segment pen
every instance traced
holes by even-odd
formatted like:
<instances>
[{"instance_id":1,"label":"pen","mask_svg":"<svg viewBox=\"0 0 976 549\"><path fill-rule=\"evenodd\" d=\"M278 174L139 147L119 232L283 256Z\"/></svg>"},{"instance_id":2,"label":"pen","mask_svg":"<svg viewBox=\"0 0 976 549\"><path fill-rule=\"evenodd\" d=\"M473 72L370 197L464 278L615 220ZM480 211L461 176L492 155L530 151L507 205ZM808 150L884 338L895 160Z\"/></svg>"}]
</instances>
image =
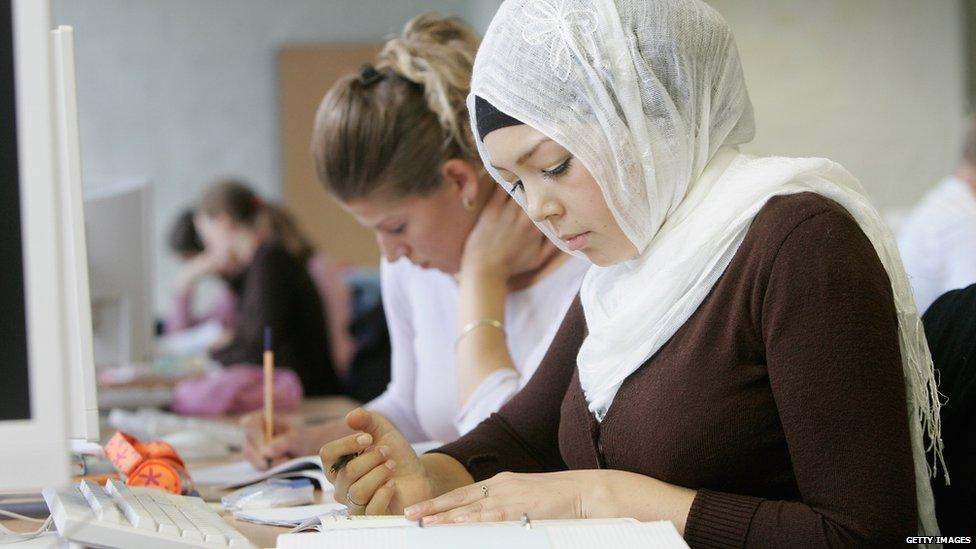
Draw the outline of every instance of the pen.
<instances>
[{"instance_id":1,"label":"pen","mask_svg":"<svg viewBox=\"0 0 976 549\"><path fill-rule=\"evenodd\" d=\"M273 428L274 424L273 415L273 387L274 357L272 349L271 332L270 326L266 326L264 333L264 352L263 356L264 378L264 407L265 429L265 442L269 444L273 436Z\"/></svg>"},{"instance_id":2,"label":"pen","mask_svg":"<svg viewBox=\"0 0 976 549\"><path fill-rule=\"evenodd\" d=\"M337 474L347 463L356 457L357 457L362 453L351 453L339 457L330 467L330 469L333 474Z\"/></svg>"}]
</instances>

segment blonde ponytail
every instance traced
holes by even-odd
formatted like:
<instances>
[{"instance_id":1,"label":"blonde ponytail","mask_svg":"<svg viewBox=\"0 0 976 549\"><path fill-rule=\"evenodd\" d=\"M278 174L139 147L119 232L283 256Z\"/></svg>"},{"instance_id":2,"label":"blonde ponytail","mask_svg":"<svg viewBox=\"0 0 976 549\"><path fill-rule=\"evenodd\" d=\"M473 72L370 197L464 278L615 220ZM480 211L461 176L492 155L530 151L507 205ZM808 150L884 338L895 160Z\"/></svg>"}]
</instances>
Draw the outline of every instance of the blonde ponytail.
<instances>
[{"instance_id":1,"label":"blonde ponytail","mask_svg":"<svg viewBox=\"0 0 976 549\"><path fill-rule=\"evenodd\" d=\"M475 31L458 17L430 13L417 16L407 23L401 35L388 41L378 57L378 68L389 67L399 76L423 87L428 108L437 115L438 120L450 138L471 157L476 157L477 153L468 119L465 102L470 89L470 80L475 56L479 41Z\"/></svg>"},{"instance_id":2,"label":"blonde ponytail","mask_svg":"<svg viewBox=\"0 0 976 549\"><path fill-rule=\"evenodd\" d=\"M319 178L326 189L342 201L382 194L396 198L429 194L441 184L439 170L442 163L453 157L477 162L477 155L465 103L470 87L471 70L479 39L471 27L456 17L430 13L417 16L409 21L400 35L388 41L376 60L376 65L340 79L324 97L317 112L311 145Z\"/></svg>"}]
</instances>

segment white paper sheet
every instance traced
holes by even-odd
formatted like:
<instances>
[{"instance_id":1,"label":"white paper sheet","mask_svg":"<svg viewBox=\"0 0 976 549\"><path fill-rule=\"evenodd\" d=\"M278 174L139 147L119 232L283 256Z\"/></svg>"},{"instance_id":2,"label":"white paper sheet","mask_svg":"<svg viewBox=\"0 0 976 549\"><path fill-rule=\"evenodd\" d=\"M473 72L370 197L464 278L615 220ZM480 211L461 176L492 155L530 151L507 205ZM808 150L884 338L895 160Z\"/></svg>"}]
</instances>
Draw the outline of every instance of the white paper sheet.
<instances>
[{"instance_id":1,"label":"white paper sheet","mask_svg":"<svg viewBox=\"0 0 976 549\"><path fill-rule=\"evenodd\" d=\"M325 477L319 456L315 455L296 458L262 472L256 469L246 461L241 461L215 466L191 468L190 473L195 483L202 485L210 485L228 488L235 488L256 483L271 477L284 478L292 478L305 477L318 481L325 492L332 492L334 488Z\"/></svg>"},{"instance_id":2,"label":"white paper sheet","mask_svg":"<svg viewBox=\"0 0 976 549\"><path fill-rule=\"evenodd\" d=\"M360 528L327 529L321 532L280 535L277 540L277 547L283 549L309 549L323 547L334 549L454 549L458 547L482 547L477 544L488 540L486 547L504 547L508 549L517 549L542 547L556 549L590 549L594 547L610 549L640 547L657 548L680 548L687 549L687 545L669 521L642 523L630 519L535 521L530 531L515 523L495 523L437 526L421 529L411 523L406 526L379 528L370 527L364 520Z\"/></svg>"},{"instance_id":3,"label":"white paper sheet","mask_svg":"<svg viewBox=\"0 0 976 549\"><path fill-rule=\"evenodd\" d=\"M237 519L256 523L280 526L296 526L310 519L345 509L345 505L337 503L328 503L324 504L254 510L245 510L237 511L233 514Z\"/></svg>"}]
</instances>

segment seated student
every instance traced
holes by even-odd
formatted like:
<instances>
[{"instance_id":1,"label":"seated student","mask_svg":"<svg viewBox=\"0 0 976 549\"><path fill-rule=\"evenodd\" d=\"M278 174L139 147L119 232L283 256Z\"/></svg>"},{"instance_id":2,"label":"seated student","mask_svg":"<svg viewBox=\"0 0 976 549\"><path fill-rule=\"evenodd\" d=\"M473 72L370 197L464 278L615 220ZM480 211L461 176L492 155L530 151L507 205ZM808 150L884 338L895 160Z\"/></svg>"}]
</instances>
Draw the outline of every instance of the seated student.
<instances>
[{"instance_id":1,"label":"seated student","mask_svg":"<svg viewBox=\"0 0 976 549\"><path fill-rule=\"evenodd\" d=\"M218 267L213 257L204 253L204 247L196 231L193 220L194 214L193 209L187 209L178 216L170 230L168 242L170 250L181 259L181 265L169 313L165 321L164 332L169 333L180 331L210 320L218 321L222 326L229 328L234 325L236 309L236 300L228 288L223 288L204 315L198 317L193 314L193 292L196 285L202 278L216 275Z\"/></svg>"},{"instance_id":2,"label":"seated student","mask_svg":"<svg viewBox=\"0 0 976 549\"><path fill-rule=\"evenodd\" d=\"M976 115L970 119L962 161L954 174L945 178L925 195L922 200L908 215L898 233L898 244L915 297L919 312L924 312L937 297L950 290L964 287L976 281Z\"/></svg>"},{"instance_id":3,"label":"seated student","mask_svg":"<svg viewBox=\"0 0 976 549\"><path fill-rule=\"evenodd\" d=\"M951 476L951 483L947 484L942 474L932 480L941 534L945 536L976 536L976 283L963 289L950 291L940 297L928 308L923 317L925 332L935 366L939 372L939 389L944 401L941 413L943 439L945 443L945 462Z\"/></svg>"},{"instance_id":4,"label":"seated student","mask_svg":"<svg viewBox=\"0 0 976 549\"><path fill-rule=\"evenodd\" d=\"M313 149L322 183L360 223L375 230L384 258L381 268L382 293L392 344L392 381L384 394L366 405L393 422L410 441L453 440L498 409L531 378L580 285L587 263L558 252L491 180L480 166L464 106L477 39L472 30L456 18L427 14L408 22L401 36L388 41L375 66L341 79L324 98L315 123ZM282 433L268 445L262 440L260 413L244 419L249 435L245 453L260 468L291 455L316 453L322 444L351 431L341 421L305 427L299 418L283 418L275 433Z\"/></svg>"},{"instance_id":5,"label":"seated student","mask_svg":"<svg viewBox=\"0 0 976 549\"><path fill-rule=\"evenodd\" d=\"M740 154L736 147L754 137L753 115L731 31L719 14L700 0L570 0L555 7L544 0L508 0L500 7L477 54L469 103L484 162L553 241L595 263L535 376L507 405L458 440L419 458L392 424L376 413L355 409L346 420L357 432L323 446L320 457L337 496L355 515L405 511L408 519L438 522L533 519L616 517L672 521L691 546L894 546L920 531L936 532L922 432L938 433L938 404L930 358L893 240L856 178L826 159L761 158ZM364 452L336 470L339 457Z\"/></svg>"},{"instance_id":6,"label":"seated student","mask_svg":"<svg viewBox=\"0 0 976 549\"><path fill-rule=\"evenodd\" d=\"M262 229L262 238L276 241L305 266L320 295L324 307L328 336L336 370L340 375L347 369L355 351L355 345L349 330L351 311L351 295L336 264L325 254L316 250L299 228L293 217L281 206L265 204L268 221ZM177 332L209 320L216 320L229 329L233 327L237 311L236 298L229 288L224 287L214 300L207 313L200 317L194 316L192 300L194 287L204 277L217 275L218 267L216 259L205 252L194 225L192 209L188 209L178 217L171 229L169 239L170 248L183 262L177 282L177 288L165 326L165 333Z\"/></svg>"},{"instance_id":7,"label":"seated student","mask_svg":"<svg viewBox=\"0 0 976 549\"><path fill-rule=\"evenodd\" d=\"M238 301L239 310L230 342L211 353L214 359L226 365L238 363L262 364L265 327L271 327L276 365L293 369L301 380L305 394L311 396L337 394L341 390L333 365L321 299L304 265L279 243L266 239L267 210L255 194L243 184L235 181L225 181L213 186L204 194L195 218L195 223L208 254L216 258L220 274L226 278Z\"/></svg>"}]
</instances>

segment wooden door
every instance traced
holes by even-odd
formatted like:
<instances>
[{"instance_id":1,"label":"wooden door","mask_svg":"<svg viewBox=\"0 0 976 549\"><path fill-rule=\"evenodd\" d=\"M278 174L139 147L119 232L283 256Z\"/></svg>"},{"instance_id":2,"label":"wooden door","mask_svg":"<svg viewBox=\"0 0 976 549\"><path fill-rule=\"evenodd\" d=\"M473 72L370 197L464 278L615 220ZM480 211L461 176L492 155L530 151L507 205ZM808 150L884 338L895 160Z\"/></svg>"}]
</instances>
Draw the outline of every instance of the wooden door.
<instances>
[{"instance_id":1,"label":"wooden door","mask_svg":"<svg viewBox=\"0 0 976 549\"><path fill-rule=\"evenodd\" d=\"M284 204L296 217L301 226L317 247L339 262L367 266L378 266L379 252L372 231L361 227L351 216L344 212L318 181L310 148L310 142L315 113L322 98L336 80L347 73L357 71L362 64L373 60L382 44L316 44L286 46L278 52L278 66L281 154Z\"/></svg>"}]
</instances>

